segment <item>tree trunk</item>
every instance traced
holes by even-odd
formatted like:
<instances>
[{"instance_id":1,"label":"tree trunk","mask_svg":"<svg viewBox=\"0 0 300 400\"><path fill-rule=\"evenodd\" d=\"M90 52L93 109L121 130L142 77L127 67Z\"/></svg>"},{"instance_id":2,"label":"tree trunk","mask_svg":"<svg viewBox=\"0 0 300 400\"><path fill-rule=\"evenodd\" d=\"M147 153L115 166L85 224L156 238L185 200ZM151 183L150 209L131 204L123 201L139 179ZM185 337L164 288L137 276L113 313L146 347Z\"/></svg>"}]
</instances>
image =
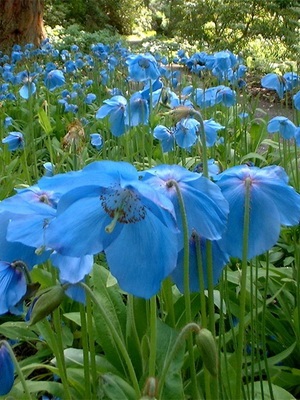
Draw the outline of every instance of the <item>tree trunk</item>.
<instances>
[{"instance_id":1,"label":"tree trunk","mask_svg":"<svg viewBox=\"0 0 300 400\"><path fill-rule=\"evenodd\" d=\"M4 52L9 52L11 48L14 44L18 44L22 46L29 43L32 43L37 46L41 43L40 42L45 36L43 21L43 0L0 0L0 49Z\"/></svg>"}]
</instances>

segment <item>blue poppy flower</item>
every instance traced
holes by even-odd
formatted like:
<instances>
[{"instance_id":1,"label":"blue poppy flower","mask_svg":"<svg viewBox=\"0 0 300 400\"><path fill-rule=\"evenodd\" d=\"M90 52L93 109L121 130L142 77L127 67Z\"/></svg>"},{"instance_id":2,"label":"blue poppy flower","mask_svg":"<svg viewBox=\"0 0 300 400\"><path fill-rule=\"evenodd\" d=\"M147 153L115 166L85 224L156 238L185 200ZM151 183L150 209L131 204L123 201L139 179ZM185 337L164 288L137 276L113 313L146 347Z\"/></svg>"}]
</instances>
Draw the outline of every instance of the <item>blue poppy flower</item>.
<instances>
[{"instance_id":1,"label":"blue poppy flower","mask_svg":"<svg viewBox=\"0 0 300 400\"><path fill-rule=\"evenodd\" d=\"M0 299L1 297L0 306L0 315L8 312L13 310L17 303L22 299L25 294L27 289L27 285L25 276L22 270L17 266L16 268L17 263L11 263L3 261L0 261Z\"/></svg>"},{"instance_id":2,"label":"blue poppy flower","mask_svg":"<svg viewBox=\"0 0 300 400\"><path fill-rule=\"evenodd\" d=\"M49 177L54 175L55 167L51 162L47 162L43 164L44 170L44 175Z\"/></svg>"},{"instance_id":3,"label":"blue poppy flower","mask_svg":"<svg viewBox=\"0 0 300 400\"><path fill-rule=\"evenodd\" d=\"M31 246L24 245L23 243L17 242L8 241L7 238L8 227L10 222L15 215L13 212L5 212L1 211L0 216L0 260L5 260L6 262L13 263L16 259L24 262L29 270L35 265L43 263L49 256L49 252L44 252L43 254L39 255L35 253L36 248ZM15 208L17 207L15 204Z\"/></svg>"},{"instance_id":4,"label":"blue poppy flower","mask_svg":"<svg viewBox=\"0 0 300 400\"><path fill-rule=\"evenodd\" d=\"M203 121L205 134L206 142L206 143L208 147L212 147L216 142L217 138L217 132L225 128L226 127L222 125L212 119L208 119L210 120L205 120Z\"/></svg>"},{"instance_id":5,"label":"blue poppy flower","mask_svg":"<svg viewBox=\"0 0 300 400\"><path fill-rule=\"evenodd\" d=\"M116 277L121 288L134 295L145 298L149 298L159 290L161 282L175 268L177 256L177 237L178 233L172 204L169 200L147 184L139 180L138 173L132 165L122 162L104 161L90 164L78 173L82 185L69 191L59 199L56 218L51 221L47 230L46 239L48 246L55 249L61 254L76 257L81 257L88 254L94 254L104 251L112 275ZM98 176L98 181L93 181L93 176ZM86 179L86 185L82 184L82 180ZM161 243L166 244L162 248Z\"/></svg>"},{"instance_id":6,"label":"blue poppy flower","mask_svg":"<svg viewBox=\"0 0 300 400\"><path fill-rule=\"evenodd\" d=\"M65 283L69 283L73 284L79 282L84 279L85 276L91 272L94 262L94 257L91 255L86 255L82 257L73 257L62 255L56 252L54 252L50 255L50 259L52 263L59 271L59 278L61 282Z\"/></svg>"},{"instance_id":7,"label":"blue poppy flower","mask_svg":"<svg viewBox=\"0 0 300 400\"><path fill-rule=\"evenodd\" d=\"M0 372L1 370L0 379L0 396L3 396L9 393L14 383L14 366L13 361L9 352L5 344L1 340L0 345Z\"/></svg>"},{"instance_id":8,"label":"blue poppy flower","mask_svg":"<svg viewBox=\"0 0 300 400\"><path fill-rule=\"evenodd\" d=\"M297 147L300 147L300 128L298 128L300 127L296 128L295 135L295 140Z\"/></svg>"},{"instance_id":9,"label":"blue poppy flower","mask_svg":"<svg viewBox=\"0 0 300 400\"><path fill-rule=\"evenodd\" d=\"M97 98L95 94L93 93L88 93L85 98L84 102L87 104L92 104L96 99Z\"/></svg>"},{"instance_id":10,"label":"blue poppy flower","mask_svg":"<svg viewBox=\"0 0 300 400\"><path fill-rule=\"evenodd\" d=\"M250 201L251 205L250 210L248 253L247 258L250 259L270 249L277 241L279 237L281 225L291 226L298 225L300 218L300 196L292 187L288 185L288 177L283 168L276 166L271 166L260 168L243 165L230 168L219 174L214 177L217 184L221 189L224 196L229 204L229 212L227 229L223 236L221 243L222 248L232 256L242 258L243 244L243 229L244 211L246 188L246 181L250 186Z\"/></svg>"},{"instance_id":11,"label":"blue poppy flower","mask_svg":"<svg viewBox=\"0 0 300 400\"><path fill-rule=\"evenodd\" d=\"M207 270L207 254L206 250L207 246L205 239L199 237L194 231L189 241L189 288L191 292L199 292L201 287L200 285L199 270L199 265L201 265L203 274L204 281L201 284L204 289L206 289L208 285ZM213 280L214 285L216 285L222 273L223 269L229 260L229 256L220 248L219 241L211 241L212 249ZM172 279L182 293L184 292L184 249L181 249L178 254L177 266L171 274ZM199 246L199 253L202 258L198 261L197 252L197 246Z\"/></svg>"},{"instance_id":12,"label":"blue poppy flower","mask_svg":"<svg viewBox=\"0 0 300 400\"><path fill-rule=\"evenodd\" d=\"M2 143L5 144L9 145L8 146L9 151L14 151L19 149L23 149L25 145L24 138L23 134L20 132L10 132L8 136L6 138L2 139Z\"/></svg>"},{"instance_id":13,"label":"blue poppy flower","mask_svg":"<svg viewBox=\"0 0 300 400\"><path fill-rule=\"evenodd\" d=\"M297 110L300 110L300 91L298 91L293 97L293 101L294 105Z\"/></svg>"},{"instance_id":14,"label":"blue poppy flower","mask_svg":"<svg viewBox=\"0 0 300 400\"><path fill-rule=\"evenodd\" d=\"M7 128L13 124L13 118L8 116L9 117L5 117L4 122L4 127Z\"/></svg>"},{"instance_id":15,"label":"blue poppy flower","mask_svg":"<svg viewBox=\"0 0 300 400\"><path fill-rule=\"evenodd\" d=\"M19 92L20 96L24 99L29 99L36 91L36 87L35 83L28 79L28 81L24 83L24 85L20 88Z\"/></svg>"},{"instance_id":16,"label":"blue poppy flower","mask_svg":"<svg viewBox=\"0 0 300 400\"><path fill-rule=\"evenodd\" d=\"M92 133L91 135L90 133L91 142L92 146L93 146L98 150L100 150L103 146L103 141L102 136L98 133Z\"/></svg>"},{"instance_id":17,"label":"blue poppy flower","mask_svg":"<svg viewBox=\"0 0 300 400\"><path fill-rule=\"evenodd\" d=\"M274 73L270 73L266 75L261 79L261 85L265 88L269 89L274 90L276 91L280 99L282 99L284 95L285 91L290 90L292 86L290 82L288 81L282 76L278 74Z\"/></svg>"},{"instance_id":18,"label":"blue poppy flower","mask_svg":"<svg viewBox=\"0 0 300 400\"><path fill-rule=\"evenodd\" d=\"M267 127L267 131L272 134L272 133L279 132L282 136L282 137L286 139L290 139L294 137L296 129L296 128L295 124L286 117L282 116L276 116L269 121Z\"/></svg>"},{"instance_id":19,"label":"blue poppy flower","mask_svg":"<svg viewBox=\"0 0 300 400\"><path fill-rule=\"evenodd\" d=\"M172 181L175 181L179 187L183 198L188 222L189 235L190 237L195 229L202 237L212 240L217 240L221 238L222 234L226 227L228 209L228 205L217 185L212 182L208 179L194 172L189 171L183 167L176 165L161 165L141 172L142 179L153 187L156 191L162 193L170 199L174 206L178 226L182 233L182 220L177 193ZM179 251L183 244L182 235L179 236Z\"/></svg>"},{"instance_id":20,"label":"blue poppy flower","mask_svg":"<svg viewBox=\"0 0 300 400\"><path fill-rule=\"evenodd\" d=\"M213 177L218 174L219 174L220 170L218 163L216 163L214 159L209 159L207 163L208 169L208 173L209 177ZM193 172L198 172L196 173L202 174L203 172L203 162L199 163L194 167Z\"/></svg>"},{"instance_id":21,"label":"blue poppy flower","mask_svg":"<svg viewBox=\"0 0 300 400\"><path fill-rule=\"evenodd\" d=\"M136 126L141 124L146 125L148 124L149 112L149 108L148 101L144 98L140 92L135 92L131 97L129 103L129 105L127 105L127 110L125 120L125 124L128 126Z\"/></svg>"},{"instance_id":22,"label":"blue poppy flower","mask_svg":"<svg viewBox=\"0 0 300 400\"><path fill-rule=\"evenodd\" d=\"M46 86L48 90L52 91L64 85L65 83L65 78L63 73L61 70L53 69L48 72L44 80L45 86Z\"/></svg>"},{"instance_id":23,"label":"blue poppy flower","mask_svg":"<svg viewBox=\"0 0 300 400\"><path fill-rule=\"evenodd\" d=\"M179 147L187 149L194 145L198 137L200 122L193 118L185 118L183 119L182 119L176 124L174 132L174 136L177 143Z\"/></svg>"},{"instance_id":24,"label":"blue poppy flower","mask_svg":"<svg viewBox=\"0 0 300 400\"><path fill-rule=\"evenodd\" d=\"M226 107L230 107L236 104L236 92L230 88L228 87L222 87L224 88L220 88L216 93L216 102L217 104L221 103L222 104Z\"/></svg>"},{"instance_id":25,"label":"blue poppy flower","mask_svg":"<svg viewBox=\"0 0 300 400\"><path fill-rule=\"evenodd\" d=\"M221 85L217 86L208 88L204 90L205 89L198 88L195 90L194 97L196 104L201 108L205 108L214 106L217 102L217 93L221 90L225 88L225 86Z\"/></svg>"},{"instance_id":26,"label":"blue poppy flower","mask_svg":"<svg viewBox=\"0 0 300 400\"><path fill-rule=\"evenodd\" d=\"M129 77L135 81L139 81L156 80L160 75L159 67L155 58L149 53L145 54L131 55L127 58L126 63L128 67Z\"/></svg>"},{"instance_id":27,"label":"blue poppy flower","mask_svg":"<svg viewBox=\"0 0 300 400\"><path fill-rule=\"evenodd\" d=\"M159 125L155 127L153 131L153 135L156 139L160 140L162 148L164 153L171 151L174 149L175 141L174 132L174 128L170 129L162 125Z\"/></svg>"},{"instance_id":28,"label":"blue poppy flower","mask_svg":"<svg viewBox=\"0 0 300 400\"><path fill-rule=\"evenodd\" d=\"M109 115L110 128L113 135L118 137L124 134L126 129L125 124L126 111L127 99L120 95L111 97L111 99L105 100L103 105L99 108L96 114L96 118L101 119Z\"/></svg>"}]
</instances>

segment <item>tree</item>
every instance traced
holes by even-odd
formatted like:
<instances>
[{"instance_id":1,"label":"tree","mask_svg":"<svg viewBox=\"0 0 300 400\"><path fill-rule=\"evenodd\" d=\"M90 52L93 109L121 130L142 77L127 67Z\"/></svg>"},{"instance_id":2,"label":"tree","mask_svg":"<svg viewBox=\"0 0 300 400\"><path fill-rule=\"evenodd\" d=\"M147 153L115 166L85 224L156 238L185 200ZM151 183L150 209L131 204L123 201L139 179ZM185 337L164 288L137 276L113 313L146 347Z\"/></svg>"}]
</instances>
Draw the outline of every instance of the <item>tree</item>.
<instances>
[{"instance_id":1,"label":"tree","mask_svg":"<svg viewBox=\"0 0 300 400\"><path fill-rule=\"evenodd\" d=\"M32 43L38 46L40 42L45 36L43 21L43 13L44 7L43 0L0 0L0 50L7 52L15 44L24 45L30 43Z\"/></svg>"}]
</instances>

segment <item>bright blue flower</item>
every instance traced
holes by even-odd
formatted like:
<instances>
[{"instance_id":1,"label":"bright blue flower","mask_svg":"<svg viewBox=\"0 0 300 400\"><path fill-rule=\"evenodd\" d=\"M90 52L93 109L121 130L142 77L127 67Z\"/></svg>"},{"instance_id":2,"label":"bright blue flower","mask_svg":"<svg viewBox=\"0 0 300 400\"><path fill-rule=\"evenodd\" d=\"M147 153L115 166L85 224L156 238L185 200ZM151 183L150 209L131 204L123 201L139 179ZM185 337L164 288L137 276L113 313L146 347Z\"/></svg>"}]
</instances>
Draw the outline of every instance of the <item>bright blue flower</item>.
<instances>
[{"instance_id":1,"label":"bright blue flower","mask_svg":"<svg viewBox=\"0 0 300 400\"><path fill-rule=\"evenodd\" d=\"M220 239L226 226L228 210L228 205L217 185L206 178L177 165L160 165L140 173L144 181L148 183L157 191L168 197L174 205L177 221L180 230L182 233L182 218L179 205L177 193L172 181L175 181L179 187L183 198L188 222L189 235L190 237L195 229L202 237L212 240L216 240ZM183 245L182 235L179 239L179 251Z\"/></svg>"},{"instance_id":2,"label":"bright blue flower","mask_svg":"<svg viewBox=\"0 0 300 400\"><path fill-rule=\"evenodd\" d=\"M13 124L13 118L8 116L9 117L5 117L4 122L4 127L7 128Z\"/></svg>"},{"instance_id":3,"label":"bright blue flower","mask_svg":"<svg viewBox=\"0 0 300 400\"><path fill-rule=\"evenodd\" d=\"M193 118L184 118L177 123L175 127L174 134L176 142L180 148L190 149L190 147L194 145L197 140L199 134L199 130L200 122Z\"/></svg>"},{"instance_id":4,"label":"bright blue flower","mask_svg":"<svg viewBox=\"0 0 300 400\"><path fill-rule=\"evenodd\" d=\"M208 147L212 147L216 142L217 138L217 132L220 130L224 129L225 127L220 124L212 119L208 119L210 120L205 120L203 121L205 134L206 142L206 143Z\"/></svg>"},{"instance_id":5,"label":"bright blue flower","mask_svg":"<svg viewBox=\"0 0 300 400\"><path fill-rule=\"evenodd\" d=\"M297 147L300 147L300 127L298 127L297 129L296 127L295 136L295 140Z\"/></svg>"},{"instance_id":6,"label":"bright blue flower","mask_svg":"<svg viewBox=\"0 0 300 400\"><path fill-rule=\"evenodd\" d=\"M2 143L5 144L9 145L8 146L9 151L14 151L19 149L23 149L25 145L23 134L21 132L17 132L13 131L15 132L9 132L9 134L6 138L2 139Z\"/></svg>"},{"instance_id":7,"label":"bright blue flower","mask_svg":"<svg viewBox=\"0 0 300 400\"><path fill-rule=\"evenodd\" d=\"M225 88L225 86L221 85L218 86L209 88L204 90L205 89L198 88L195 90L194 97L196 104L201 108L205 108L213 106L218 103L217 102L217 93L221 90Z\"/></svg>"},{"instance_id":8,"label":"bright blue flower","mask_svg":"<svg viewBox=\"0 0 300 400\"><path fill-rule=\"evenodd\" d=\"M0 379L0 396L3 396L9 393L14 383L14 366L13 361L9 352L5 344L0 342L0 372L1 370Z\"/></svg>"},{"instance_id":9,"label":"bright blue flower","mask_svg":"<svg viewBox=\"0 0 300 400\"><path fill-rule=\"evenodd\" d=\"M87 254L94 254L104 251L112 275L116 277L122 289L134 295L148 299L158 291L162 280L170 274L176 265L177 253L177 231L172 205L166 197L160 194L146 183L140 181L136 170L132 165L122 162L103 161L90 164L77 174L81 185L62 196L58 204L57 216L49 225L46 236L48 245L64 255L75 257L80 257ZM81 183L86 179L86 186Z\"/></svg>"},{"instance_id":10,"label":"bright blue flower","mask_svg":"<svg viewBox=\"0 0 300 400\"><path fill-rule=\"evenodd\" d=\"M208 173L209 177L213 177L218 174L219 174L220 170L219 166L215 161L214 159L209 159L207 163L208 169ZM196 172L202 175L203 171L203 162L199 163L194 167L193 172Z\"/></svg>"},{"instance_id":11,"label":"bright blue flower","mask_svg":"<svg viewBox=\"0 0 300 400\"><path fill-rule=\"evenodd\" d=\"M92 133L91 135L90 133L91 142L92 146L93 146L98 150L100 150L103 146L103 141L102 136L98 133Z\"/></svg>"},{"instance_id":12,"label":"bright blue flower","mask_svg":"<svg viewBox=\"0 0 300 400\"><path fill-rule=\"evenodd\" d=\"M148 124L149 112L149 107L148 102L147 100L143 98L142 94L139 92L135 92L131 97L129 103L129 105L127 105L127 110L125 120L125 124L128 126L136 126L141 124L146 125Z\"/></svg>"},{"instance_id":13,"label":"bright blue flower","mask_svg":"<svg viewBox=\"0 0 300 400\"><path fill-rule=\"evenodd\" d=\"M230 88L228 87L223 87L216 92L216 103L221 103L226 107L230 107L236 104L236 92Z\"/></svg>"},{"instance_id":14,"label":"bright blue flower","mask_svg":"<svg viewBox=\"0 0 300 400\"><path fill-rule=\"evenodd\" d=\"M114 96L110 99L103 101L104 105L99 108L96 114L96 118L101 119L109 116L110 127L111 131L114 136L122 136L125 132L125 125L126 109L127 101L125 97L118 95L119 96Z\"/></svg>"},{"instance_id":15,"label":"bright blue flower","mask_svg":"<svg viewBox=\"0 0 300 400\"><path fill-rule=\"evenodd\" d=\"M215 176L215 180L229 204L229 212L227 229L221 241L221 246L230 256L242 258L243 246L243 227L246 186L247 181L250 185L250 215L249 232L248 253L247 258L250 259L270 249L277 241L279 237L281 225L291 226L298 225L300 218L300 196L292 187L288 185L288 177L283 168L276 166L270 166L262 168L244 166L234 166Z\"/></svg>"},{"instance_id":16,"label":"bright blue flower","mask_svg":"<svg viewBox=\"0 0 300 400\"><path fill-rule=\"evenodd\" d=\"M76 71L77 69L77 67L74 61L72 60L67 60L64 65L65 67L66 72L68 73L72 73Z\"/></svg>"},{"instance_id":17,"label":"bright blue flower","mask_svg":"<svg viewBox=\"0 0 300 400\"><path fill-rule=\"evenodd\" d=\"M293 100L294 106L297 110L300 110L300 91L299 91L293 96Z\"/></svg>"},{"instance_id":18,"label":"bright blue flower","mask_svg":"<svg viewBox=\"0 0 300 400\"><path fill-rule=\"evenodd\" d=\"M261 85L265 88L269 89L274 90L276 91L280 99L282 99L284 95L285 91L290 90L292 87L291 82L286 80L284 77L275 73L269 73L261 79Z\"/></svg>"},{"instance_id":19,"label":"bright blue flower","mask_svg":"<svg viewBox=\"0 0 300 400\"><path fill-rule=\"evenodd\" d=\"M267 131L272 134L272 133L279 132L282 136L282 137L286 139L290 139L294 137L296 129L296 127L293 122L288 119L287 117L281 116L276 116L269 121L267 127Z\"/></svg>"},{"instance_id":20,"label":"bright blue flower","mask_svg":"<svg viewBox=\"0 0 300 400\"><path fill-rule=\"evenodd\" d=\"M34 82L33 83L29 77L27 80L21 88L20 87L19 93L21 97L25 99L29 99L36 91L36 86Z\"/></svg>"},{"instance_id":21,"label":"bright blue flower","mask_svg":"<svg viewBox=\"0 0 300 400\"><path fill-rule=\"evenodd\" d=\"M39 264L43 263L48 257L50 253L44 252L43 254L39 255L35 253L36 248L29 246L23 244L19 242L12 242L7 240L7 236L8 228L10 221L14 218L15 214L14 212L4 212L3 213L1 209L0 218L0 259L7 262L12 263L16 260L19 260L25 263L28 269L32 269L33 266ZM17 204L14 205L14 207L17 212ZM3 202L0 205L1 206Z\"/></svg>"},{"instance_id":22,"label":"bright blue flower","mask_svg":"<svg viewBox=\"0 0 300 400\"><path fill-rule=\"evenodd\" d=\"M286 81L287 81L287 85L289 89L290 91L298 86L299 86L300 80L300 76L298 75L294 72L286 72L283 76Z\"/></svg>"},{"instance_id":23,"label":"bright blue flower","mask_svg":"<svg viewBox=\"0 0 300 400\"><path fill-rule=\"evenodd\" d=\"M67 282L73 284L79 282L84 279L85 276L91 272L94 262L94 257L91 255L86 255L82 257L73 257L62 255L56 252L54 252L50 255L50 259L52 263L59 271L59 278L61 282L65 283Z\"/></svg>"},{"instance_id":24,"label":"bright blue flower","mask_svg":"<svg viewBox=\"0 0 300 400\"><path fill-rule=\"evenodd\" d=\"M153 131L153 135L156 139L160 140L162 148L164 153L171 151L174 149L175 141L174 132L174 128L170 129L162 125L159 125L155 127Z\"/></svg>"},{"instance_id":25,"label":"bright blue flower","mask_svg":"<svg viewBox=\"0 0 300 400\"><path fill-rule=\"evenodd\" d=\"M16 267L17 263L11 263L3 261L0 261L0 299L1 297L0 306L0 315L8 312L13 310L13 309L22 298L25 294L27 289L27 285L25 276L22 270L18 267ZM2 369L0 375L2 377Z\"/></svg>"},{"instance_id":26,"label":"bright blue flower","mask_svg":"<svg viewBox=\"0 0 300 400\"><path fill-rule=\"evenodd\" d=\"M159 68L157 62L153 56L149 53L145 54L131 55L127 58L126 63L128 66L129 77L134 80L143 82L149 80L156 80L160 75Z\"/></svg>"},{"instance_id":27,"label":"bright blue flower","mask_svg":"<svg viewBox=\"0 0 300 400\"><path fill-rule=\"evenodd\" d=\"M95 94L93 93L88 93L85 98L84 102L87 104L92 104L96 99L97 98Z\"/></svg>"},{"instance_id":28,"label":"bright blue flower","mask_svg":"<svg viewBox=\"0 0 300 400\"><path fill-rule=\"evenodd\" d=\"M44 170L44 176L48 176L49 177L54 175L55 167L51 162L47 162L43 164Z\"/></svg>"},{"instance_id":29,"label":"bright blue flower","mask_svg":"<svg viewBox=\"0 0 300 400\"><path fill-rule=\"evenodd\" d=\"M48 90L52 91L64 85L65 83L65 78L63 73L61 70L53 69L55 70L50 70L50 72L48 72L44 80L45 86L46 86Z\"/></svg>"},{"instance_id":30,"label":"bright blue flower","mask_svg":"<svg viewBox=\"0 0 300 400\"><path fill-rule=\"evenodd\" d=\"M194 231L189 241L189 286L190 292L195 292L199 293L201 286L200 287L199 269L199 265L202 265L202 269L204 281L201 282L202 288L207 289L208 285L207 260L207 254L206 250L207 246L205 239L201 238ZM222 273L223 269L229 260L229 256L220 248L219 241L211 241L212 249L213 282L216 285ZM178 255L177 266L171 275L172 279L182 293L184 292L184 249L181 249ZM201 264L197 257L197 246L199 246L199 254L201 254Z\"/></svg>"}]
</instances>

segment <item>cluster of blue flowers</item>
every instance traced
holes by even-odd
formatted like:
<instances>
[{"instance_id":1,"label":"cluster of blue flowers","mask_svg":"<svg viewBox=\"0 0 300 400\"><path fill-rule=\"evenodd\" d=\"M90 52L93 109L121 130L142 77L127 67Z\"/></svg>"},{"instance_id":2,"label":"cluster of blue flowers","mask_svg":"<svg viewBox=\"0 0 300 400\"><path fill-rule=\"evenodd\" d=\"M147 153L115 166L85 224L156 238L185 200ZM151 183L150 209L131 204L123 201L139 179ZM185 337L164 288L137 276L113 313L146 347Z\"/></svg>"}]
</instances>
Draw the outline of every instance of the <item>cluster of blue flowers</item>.
<instances>
[{"instance_id":1,"label":"cluster of blue flowers","mask_svg":"<svg viewBox=\"0 0 300 400\"><path fill-rule=\"evenodd\" d=\"M287 176L281 167L273 166L261 168L244 165L230 168L210 179L177 165L161 165L139 172L130 164L125 162L99 161L90 164L78 171L41 178L36 185L19 191L13 196L0 202L0 249L1 313L14 311L26 292L26 275L16 260L21 260L30 268L49 259L58 270L61 282L76 286L91 270L95 254L104 253L110 270L123 290L139 297L148 298L157 293L163 280L170 275L182 291L183 285L183 216L178 195L178 190L183 198L191 246L190 257L191 270L190 283L192 290L199 290L195 243L197 236L201 242L205 266L205 240L213 240L213 260L215 283L230 256L241 258L243 249L243 224L246 184L250 185L250 199L251 203L249 232L248 255L249 259L270 249L278 240L281 225L298 225L300 218L300 195L289 185ZM83 300L76 290L78 300Z\"/></svg>"}]
</instances>

